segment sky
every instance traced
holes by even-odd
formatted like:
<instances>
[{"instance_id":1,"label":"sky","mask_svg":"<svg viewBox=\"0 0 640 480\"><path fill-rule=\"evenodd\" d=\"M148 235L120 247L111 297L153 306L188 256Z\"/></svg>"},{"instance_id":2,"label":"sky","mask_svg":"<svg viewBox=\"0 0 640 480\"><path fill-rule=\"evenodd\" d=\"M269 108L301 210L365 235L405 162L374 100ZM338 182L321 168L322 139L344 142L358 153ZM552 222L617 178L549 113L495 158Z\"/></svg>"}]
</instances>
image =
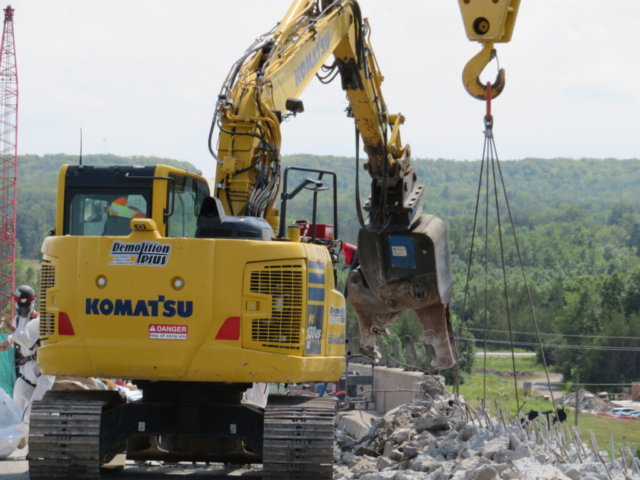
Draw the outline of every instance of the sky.
<instances>
[{"instance_id":1,"label":"sky","mask_svg":"<svg viewBox=\"0 0 640 480\"><path fill-rule=\"evenodd\" d=\"M217 95L230 66L258 36L272 28L285 14L292 0L13 0L19 82L19 154L79 153L79 129L83 130L84 154L145 155L190 161L208 176L214 176L215 165L207 150L207 137ZM496 45L500 66L506 70L506 88L493 103L494 133L500 159L545 158L640 158L640 59L637 33L640 22L640 0L522 0L512 42ZM476 160L482 157L484 103L469 96L460 82L463 67L482 47L467 40L456 0L360 0L363 17L370 18L372 45L384 76L383 93L390 112L404 114L407 120L401 131L403 142L411 145L414 158ZM326 86L314 80L302 97L306 111L283 125L282 154L355 156L353 121L345 117L346 99L338 81ZM494 81L496 68L492 62L481 76L483 81Z\"/></svg>"}]
</instances>

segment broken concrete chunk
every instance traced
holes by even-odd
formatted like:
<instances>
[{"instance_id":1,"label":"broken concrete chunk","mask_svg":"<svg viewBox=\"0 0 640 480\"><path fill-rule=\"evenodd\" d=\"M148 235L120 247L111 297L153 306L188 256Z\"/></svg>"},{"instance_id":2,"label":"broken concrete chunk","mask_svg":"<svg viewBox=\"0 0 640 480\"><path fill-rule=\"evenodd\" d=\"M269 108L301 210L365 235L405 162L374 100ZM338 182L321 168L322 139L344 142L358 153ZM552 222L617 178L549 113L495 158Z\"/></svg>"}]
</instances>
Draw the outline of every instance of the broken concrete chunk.
<instances>
[{"instance_id":1,"label":"broken concrete chunk","mask_svg":"<svg viewBox=\"0 0 640 480\"><path fill-rule=\"evenodd\" d=\"M435 436L428 431L425 430L416 437L415 440L420 446L424 448L432 443L436 440Z\"/></svg>"},{"instance_id":2,"label":"broken concrete chunk","mask_svg":"<svg viewBox=\"0 0 640 480\"><path fill-rule=\"evenodd\" d=\"M493 458L494 462L499 463L505 463L512 460L516 459L516 456L514 451L510 450L502 450L504 451L497 452L494 456Z\"/></svg>"},{"instance_id":3,"label":"broken concrete chunk","mask_svg":"<svg viewBox=\"0 0 640 480\"><path fill-rule=\"evenodd\" d=\"M415 444L408 444L403 447L403 454L405 459L412 459L416 457L421 451L422 453L422 449L419 445Z\"/></svg>"},{"instance_id":4,"label":"broken concrete chunk","mask_svg":"<svg viewBox=\"0 0 640 480\"><path fill-rule=\"evenodd\" d=\"M471 451L466 443L462 443L464 444L460 444L460 447L458 453L458 458L463 459L465 459L471 457L473 453Z\"/></svg>"},{"instance_id":5,"label":"broken concrete chunk","mask_svg":"<svg viewBox=\"0 0 640 480\"><path fill-rule=\"evenodd\" d=\"M472 471L468 471L465 477L465 480L492 480L498 477L498 474L496 470L490 466L484 465Z\"/></svg>"},{"instance_id":6,"label":"broken concrete chunk","mask_svg":"<svg viewBox=\"0 0 640 480\"><path fill-rule=\"evenodd\" d=\"M395 449L395 447L394 443L390 441L386 441L384 445L383 451L382 455L385 457L388 457L391 452Z\"/></svg>"},{"instance_id":7,"label":"broken concrete chunk","mask_svg":"<svg viewBox=\"0 0 640 480\"><path fill-rule=\"evenodd\" d=\"M381 471L387 468L392 467L396 465L396 462L395 462L388 458L383 456L382 456L377 459L376 467L377 467L379 471Z\"/></svg>"},{"instance_id":8,"label":"broken concrete chunk","mask_svg":"<svg viewBox=\"0 0 640 480\"><path fill-rule=\"evenodd\" d=\"M353 478L351 477L353 476L349 473L349 469L350 468L345 465L336 465L334 464L333 476L334 480L345 480Z\"/></svg>"},{"instance_id":9,"label":"broken concrete chunk","mask_svg":"<svg viewBox=\"0 0 640 480\"><path fill-rule=\"evenodd\" d=\"M426 417L422 417L416 418L414 423L416 431L419 434L426 430L433 432L436 431L444 431L450 429L450 425L448 420L446 417L439 416L430 418Z\"/></svg>"},{"instance_id":10,"label":"broken concrete chunk","mask_svg":"<svg viewBox=\"0 0 640 480\"><path fill-rule=\"evenodd\" d=\"M559 470L555 467L550 465L543 465L535 470L530 470L523 472L521 476L521 480L572 480L565 475ZM606 476L599 478L607 478Z\"/></svg>"},{"instance_id":11,"label":"broken concrete chunk","mask_svg":"<svg viewBox=\"0 0 640 480\"><path fill-rule=\"evenodd\" d=\"M388 456L388 458L393 461L399 461L403 459L403 454L400 450L396 449L395 448Z\"/></svg>"},{"instance_id":12,"label":"broken concrete chunk","mask_svg":"<svg viewBox=\"0 0 640 480\"><path fill-rule=\"evenodd\" d=\"M468 425L468 422L465 420L460 420L456 422L454 428L457 432L460 432L464 427Z\"/></svg>"},{"instance_id":13,"label":"broken concrete chunk","mask_svg":"<svg viewBox=\"0 0 640 480\"><path fill-rule=\"evenodd\" d=\"M582 464L565 466L561 465L556 466L562 471L563 470L564 475L568 477L572 480L598 480L602 478L608 478L605 468L601 463L586 463Z\"/></svg>"},{"instance_id":14,"label":"broken concrete chunk","mask_svg":"<svg viewBox=\"0 0 640 480\"><path fill-rule=\"evenodd\" d=\"M482 448L481 453L483 456L489 459L493 459L496 454L501 453L508 449L509 443L509 439L505 437L497 437L490 441Z\"/></svg>"},{"instance_id":15,"label":"broken concrete chunk","mask_svg":"<svg viewBox=\"0 0 640 480\"><path fill-rule=\"evenodd\" d=\"M467 459L455 462L454 466L452 468L453 473L461 472L472 472L492 463L491 461L483 457L473 457Z\"/></svg>"},{"instance_id":16,"label":"broken concrete chunk","mask_svg":"<svg viewBox=\"0 0 640 480\"><path fill-rule=\"evenodd\" d=\"M464 442L468 441L469 440L475 435L476 435L478 431L478 427L472 424L467 424L461 429L459 431L458 437L457 437L459 441Z\"/></svg>"},{"instance_id":17,"label":"broken concrete chunk","mask_svg":"<svg viewBox=\"0 0 640 480\"><path fill-rule=\"evenodd\" d=\"M388 439L392 441L399 445L408 441L411 439L411 432L410 428L404 427L406 428L401 428L396 430Z\"/></svg>"},{"instance_id":18,"label":"broken concrete chunk","mask_svg":"<svg viewBox=\"0 0 640 480\"><path fill-rule=\"evenodd\" d=\"M378 452L369 446L362 444L364 445L360 445L355 448L354 453L359 456L368 455L366 456L376 457L378 454Z\"/></svg>"},{"instance_id":19,"label":"broken concrete chunk","mask_svg":"<svg viewBox=\"0 0 640 480\"><path fill-rule=\"evenodd\" d=\"M381 472L379 473L374 473L366 474L360 477L360 480L391 480L395 477L396 473L394 472Z\"/></svg>"},{"instance_id":20,"label":"broken concrete chunk","mask_svg":"<svg viewBox=\"0 0 640 480\"><path fill-rule=\"evenodd\" d=\"M519 474L511 470L506 470L500 474L500 477L504 480L515 480L519 479Z\"/></svg>"},{"instance_id":21,"label":"broken concrete chunk","mask_svg":"<svg viewBox=\"0 0 640 480\"><path fill-rule=\"evenodd\" d=\"M341 459L342 463L346 464L349 468L350 468L356 465L361 459L360 457L356 455L352 452L342 452Z\"/></svg>"},{"instance_id":22,"label":"broken concrete chunk","mask_svg":"<svg viewBox=\"0 0 640 480\"><path fill-rule=\"evenodd\" d=\"M522 442L521 441L516 434L510 432L509 437L509 450L513 450L514 451L520 446Z\"/></svg>"},{"instance_id":23,"label":"broken concrete chunk","mask_svg":"<svg viewBox=\"0 0 640 480\"><path fill-rule=\"evenodd\" d=\"M471 450L478 451L489 441L494 438L490 431L484 428L478 430L476 434L468 440L469 447Z\"/></svg>"},{"instance_id":24,"label":"broken concrete chunk","mask_svg":"<svg viewBox=\"0 0 640 480\"><path fill-rule=\"evenodd\" d=\"M424 477L417 476L414 472L398 472L393 478L392 480L417 480Z\"/></svg>"},{"instance_id":25,"label":"broken concrete chunk","mask_svg":"<svg viewBox=\"0 0 640 480\"><path fill-rule=\"evenodd\" d=\"M375 463L365 459L361 459L355 466L351 467L351 472L355 478L359 478L365 474L370 473L378 473L378 469L376 467Z\"/></svg>"}]
</instances>

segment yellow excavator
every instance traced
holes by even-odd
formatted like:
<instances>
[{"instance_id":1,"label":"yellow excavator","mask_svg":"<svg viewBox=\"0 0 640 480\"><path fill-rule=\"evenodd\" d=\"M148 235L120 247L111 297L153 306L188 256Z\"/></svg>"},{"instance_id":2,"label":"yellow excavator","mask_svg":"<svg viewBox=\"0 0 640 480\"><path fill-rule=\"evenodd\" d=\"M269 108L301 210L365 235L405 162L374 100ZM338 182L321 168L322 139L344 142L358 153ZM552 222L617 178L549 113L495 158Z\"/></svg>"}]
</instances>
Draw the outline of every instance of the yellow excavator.
<instances>
[{"instance_id":1,"label":"yellow excavator","mask_svg":"<svg viewBox=\"0 0 640 480\"><path fill-rule=\"evenodd\" d=\"M278 26L257 40L232 67L220 90L209 137L209 148L218 166L213 193L203 176L166 166L109 166L65 165L59 173L55 231L43 243L41 286L41 345L37 358L44 374L131 380L143 391L142 399L128 402L119 392L52 390L31 409L28 459L31 479L68 478L98 479L103 468L117 463L117 459L263 463L265 478L332 478L335 401L325 398L270 394L266 406L246 401L242 394L254 384L338 381L345 368L345 298L336 288L335 270L339 252L336 177L332 172L299 167L281 168L281 122L304 111L300 95L317 72L324 81L339 76L368 159L364 167L373 180L358 241L359 264L348 277L349 298L359 317L362 352L375 358L375 340L404 308L416 311L425 329L423 339L435 348L435 368L450 368L456 359L449 318L449 303L453 286L449 268L445 226L440 219L420 212L420 198L424 189L411 165L410 147L401 143L402 114L389 114L381 90L382 77L370 42L370 28L355 0L296 0ZM514 18L514 0L460 0L463 17L475 16L488 23ZM314 209L311 224L293 223L286 218L287 207L303 189L312 190ZM333 188L334 225L316 223L317 195ZM309 176L290 189L288 183L300 172ZM471 22L471 29L485 29L483 21Z\"/></svg>"}]
</instances>

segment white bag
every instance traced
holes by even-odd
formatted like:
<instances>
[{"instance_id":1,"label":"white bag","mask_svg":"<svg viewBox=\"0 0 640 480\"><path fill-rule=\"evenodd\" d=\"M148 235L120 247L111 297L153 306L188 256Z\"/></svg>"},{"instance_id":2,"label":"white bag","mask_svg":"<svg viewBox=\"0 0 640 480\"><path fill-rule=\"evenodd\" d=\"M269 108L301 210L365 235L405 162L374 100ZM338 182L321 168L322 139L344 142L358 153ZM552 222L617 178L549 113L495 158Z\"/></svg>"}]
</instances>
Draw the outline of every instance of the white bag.
<instances>
[{"instance_id":1,"label":"white bag","mask_svg":"<svg viewBox=\"0 0 640 480\"><path fill-rule=\"evenodd\" d=\"M0 387L0 459L6 459L11 453L17 449L20 442L27 434L28 430L28 426L21 419L22 413L12 398Z\"/></svg>"}]
</instances>

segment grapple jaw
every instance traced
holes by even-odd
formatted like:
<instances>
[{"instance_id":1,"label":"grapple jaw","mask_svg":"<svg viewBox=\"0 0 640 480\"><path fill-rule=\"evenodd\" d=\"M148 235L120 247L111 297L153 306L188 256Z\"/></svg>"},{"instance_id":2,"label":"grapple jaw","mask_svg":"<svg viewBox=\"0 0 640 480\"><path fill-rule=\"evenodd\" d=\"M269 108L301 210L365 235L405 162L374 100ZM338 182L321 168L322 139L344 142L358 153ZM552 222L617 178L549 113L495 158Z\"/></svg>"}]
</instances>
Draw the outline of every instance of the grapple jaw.
<instances>
[{"instance_id":1,"label":"grapple jaw","mask_svg":"<svg viewBox=\"0 0 640 480\"><path fill-rule=\"evenodd\" d=\"M433 346L436 356L431 365L437 369L446 369L455 365L457 355L451 327L449 305L453 288L450 269L446 226L442 220L432 215L422 215L417 220L408 231L378 233L360 230L358 242L359 267L351 272L348 278L348 297L359 319L361 353L377 360L379 356L375 344L376 336L388 334L387 326L395 322L403 310L415 310L423 327L422 341Z\"/></svg>"}]
</instances>

